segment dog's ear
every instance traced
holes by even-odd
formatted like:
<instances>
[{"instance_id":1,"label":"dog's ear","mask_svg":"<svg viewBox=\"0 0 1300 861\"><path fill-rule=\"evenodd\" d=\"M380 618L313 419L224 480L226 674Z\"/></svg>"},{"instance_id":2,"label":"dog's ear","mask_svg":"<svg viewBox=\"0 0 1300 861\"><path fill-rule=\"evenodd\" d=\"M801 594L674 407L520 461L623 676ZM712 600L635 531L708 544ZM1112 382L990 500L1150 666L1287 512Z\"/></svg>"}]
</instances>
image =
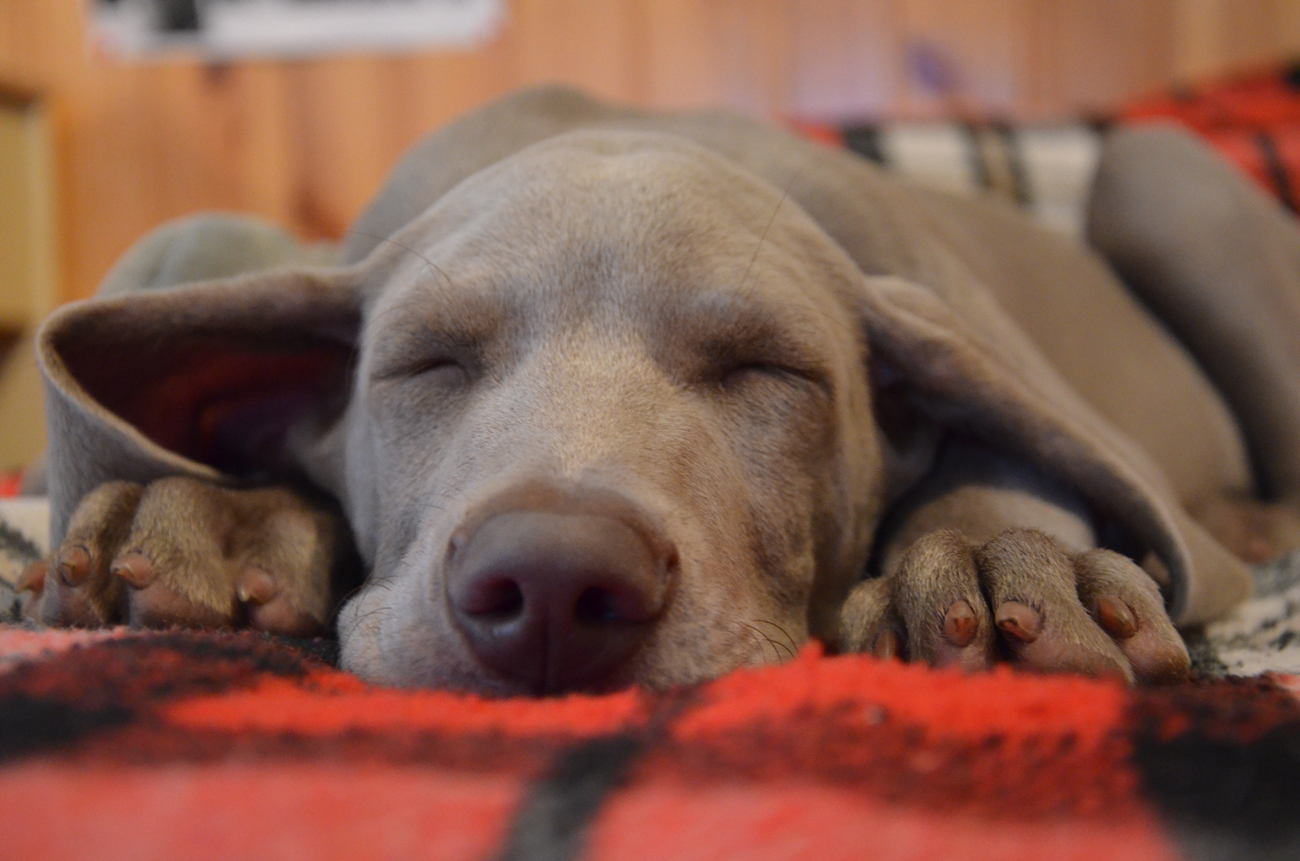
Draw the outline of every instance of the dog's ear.
<instances>
[{"instance_id":1,"label":"dog's ear","mask_svg":"<svg viewBox=\"0 0 1300 861\"><path fill-rule=\"evenodd\" d=\"M898 277L864 277L859 312L873 356L903 381L911 408L927 415L934 422L1021 456L1076 488L1097 512L1122 527L1159 561L1148 567L1164 588L1175 620L1184 623L1213 618L1249 593L1249 572L1194 522L1174 499L1157 467L1132 443L1084 402L1010 321L1003 326L998 315L988 315L987 326L976 329L928 289Z\"/></svg>"},{"instance_id":2,"label":"dog's ear","mask_svg":"<svg viewBox=\"0 0 1300 861\"><path fill-rule=\"evenodd\" d=\"M64 307L46 322L38 337L37 350L46 382L50 448L50 490L56 536L62 533L64 519L82 496L107 479L149 481L171 474L220 480L259 473L282 474L295 469L286 449L287 435L307 423L325 423L344 406L361 314L358 269L280 269L209 283L95 299Z\"/></svg>"}]
</instances>

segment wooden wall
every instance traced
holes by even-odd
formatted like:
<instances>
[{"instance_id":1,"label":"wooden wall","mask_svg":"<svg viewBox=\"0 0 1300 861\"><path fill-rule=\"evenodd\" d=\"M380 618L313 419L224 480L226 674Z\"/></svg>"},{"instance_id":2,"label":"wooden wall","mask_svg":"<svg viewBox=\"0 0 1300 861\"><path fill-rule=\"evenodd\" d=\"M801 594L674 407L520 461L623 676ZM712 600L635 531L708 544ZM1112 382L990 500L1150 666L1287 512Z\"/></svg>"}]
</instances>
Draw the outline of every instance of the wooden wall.
<instances>
[{"instance_id":1,"label":"wooden wall","mask_svg":"<svg viewBox=\"0 0 1300 861\"><path fill-rule=\"evenodd\" d=\"M657 106L722 104L753 112L828 117L929 116L953 110L1018 118L1049 118L1102 109L1120 98L1155 85L1300 52L1300 3L1295 0L510 0L510 24L490 43L474 50L394 57L345 57L306 62L255 62L216 66L190 62L130 66L90 55L84 41L82 0L0 0L0 77L48 95L55 150L62 296L86 296L118 255L143 232L168 218L212 208L257 212L286 224L305 237L338 237L377 188L390 164L416 137L458 113L517 85L565 80L610 97ZM939 93L914 73L918 55L949 70Z\"/></svg>"}]
</instances>

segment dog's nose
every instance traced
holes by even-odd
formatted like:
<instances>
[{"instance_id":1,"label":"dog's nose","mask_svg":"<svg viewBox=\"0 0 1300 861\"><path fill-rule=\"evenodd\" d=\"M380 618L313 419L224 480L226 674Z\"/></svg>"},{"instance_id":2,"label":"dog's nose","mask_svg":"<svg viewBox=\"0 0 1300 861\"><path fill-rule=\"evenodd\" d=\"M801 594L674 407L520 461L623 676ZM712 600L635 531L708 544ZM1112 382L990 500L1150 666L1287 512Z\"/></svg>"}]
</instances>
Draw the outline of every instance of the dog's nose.
<instances>
[{"instance_id":1,"label":"dog's nose","mask_svg":"<svg viewBox=\"0 0 1300 861\"><path fill-rule=\"evenodd\" d=\"M495 515L478 526L470 536L453 536L446 582L451 612L472 650L485 667L537 693L599 688L636 649L665 608L673 565L663 543L649 540L622 520L604 515L514 511Z\"/></svg>"}]
</instances>

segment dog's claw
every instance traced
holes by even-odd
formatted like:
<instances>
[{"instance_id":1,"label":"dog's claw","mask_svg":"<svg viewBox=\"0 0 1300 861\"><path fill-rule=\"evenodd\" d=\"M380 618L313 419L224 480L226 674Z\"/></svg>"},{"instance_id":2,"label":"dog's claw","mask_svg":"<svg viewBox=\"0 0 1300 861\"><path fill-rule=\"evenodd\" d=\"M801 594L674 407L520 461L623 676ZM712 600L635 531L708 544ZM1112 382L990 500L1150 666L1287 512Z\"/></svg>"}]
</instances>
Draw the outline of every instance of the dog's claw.
<instances>
[{"instance_id":1,"label":"dog's claw","mask_svg":"<svg viewBox=\"0 0 1300 861\"><path fill-rule=\"evenodd\" d=\"M14 585L17 592L32 592L37 598L43 593L49 566L48 560L41 559L31 563L24 570Z\"/></svg>"},{"instance_id":2,"label":"dog's claw","mask_svg":"<svg viewBox=\"0 0 1300 861\"><path fill-rule=\"evenodd\" d=\"M257 567L247 567L241 574L237 584L237 592L240 601L246 604L265 605L275 598L279 593L279 588L270 574L266 571Z\"/></svg>"},{"instance_id":3,"label":"dog's claw","mask_svg":"<svg viewBox=\"0 0 1300 861\"><path fill-rule=\"evenodd\" d=\"M882 660L889 660L900 658L902 650L901 640L898 634L890 629L877 635L872 647L872 652L874 656Z\"/></svg>"},{"instance_id":4,"label":"dog's claw","mask_svg":"<svg viewBox=\"0 0 1300 861\"><path fill-rule=\"evenodd\" d=\"M944 625L944 635L948 642L957 647L967 647L973 640L978 630L978 621L971 605L966 600L958 600L950 606L945 616Z\"/></svg>"},{"instance_id":5,"label":"dog's claw","mask_svg":"<svg viewBox=\"0 0 1300 861\"><path fill-rule=\"evenodd\" d=\"M118 577L137 590L144 589L154 582L157 576L157 572L151 560L141 554L135 553L129 553L114 561L110 570L112 574Z\"/></svg>"},{"instance_id":6,"label":"dog's claw","mask_svg":"<svg viewBox=\"0 0 1300 861\"><path fill-rule=\"evenodd\" d=\"M997 627L1005 634L1022 643L1033 643L1042 631L1042 616L1038 611L1026 604L1016 601L1005 601L998 608L996 616Z\"/></svg>"},{"instance_id":7,"label":"dog's claw","mask_svg":"<svg viewBox=\"0 0 1300 861\"><path fill-rule=\"evenodd\" d=\"M60 582L69 587L78 587L85 582L90 572L92 561L89 551L84 546L74 546L60 553L55 564L55 570Z\"/></svg>"},{"instance_id":8,"label":"dog's claw","mask_svg":"<svg viewBox=\"0 0 1300 861\"><path fill-rule=\"evenodd\" d=\"M1129 639L1137 633L1137 622L1131 609L1121 600L1112 596L1102 596L1097 603L1097 614L1099 622L1104 630L1112 636L1118 639Z\"/></svg>"}]
</instances>

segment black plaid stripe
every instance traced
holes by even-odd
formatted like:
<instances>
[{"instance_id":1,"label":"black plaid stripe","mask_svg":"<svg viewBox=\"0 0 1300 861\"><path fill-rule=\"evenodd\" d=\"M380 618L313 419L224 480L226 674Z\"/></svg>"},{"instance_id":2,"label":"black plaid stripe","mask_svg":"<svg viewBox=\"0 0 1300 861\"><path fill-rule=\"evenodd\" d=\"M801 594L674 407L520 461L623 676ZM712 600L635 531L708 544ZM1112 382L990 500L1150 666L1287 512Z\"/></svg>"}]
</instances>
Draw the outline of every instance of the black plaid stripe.
<instances>
[{"instance_id":1,"label":"black plaid stripe","mask_svg":"<svg viewBox=\"0 0 1300 861\"><path fill-rule=\"evenodd\" d=\"M517 812L499 859L503 861L570 861L581 857L588 829L611 794L626 782L633 765L648 746L647 737L637 734L625 733L580 743L562 753L547 774L534 784Z\"/></svg>"},{"instance_id":2,"label":"black plaid stripe","mask_svg":"<svg viewBox=\"0 0 1300 861\"><path fill-rule=\"evenodd\" d=\"M1159 812L1187 858L1197 861L1277 861L1300 858L1300 702L1265 679L1237 679L1151 692L1133 699L1133 760L1141 776L1144 795Z\"/></svg>"}]
</instances>

